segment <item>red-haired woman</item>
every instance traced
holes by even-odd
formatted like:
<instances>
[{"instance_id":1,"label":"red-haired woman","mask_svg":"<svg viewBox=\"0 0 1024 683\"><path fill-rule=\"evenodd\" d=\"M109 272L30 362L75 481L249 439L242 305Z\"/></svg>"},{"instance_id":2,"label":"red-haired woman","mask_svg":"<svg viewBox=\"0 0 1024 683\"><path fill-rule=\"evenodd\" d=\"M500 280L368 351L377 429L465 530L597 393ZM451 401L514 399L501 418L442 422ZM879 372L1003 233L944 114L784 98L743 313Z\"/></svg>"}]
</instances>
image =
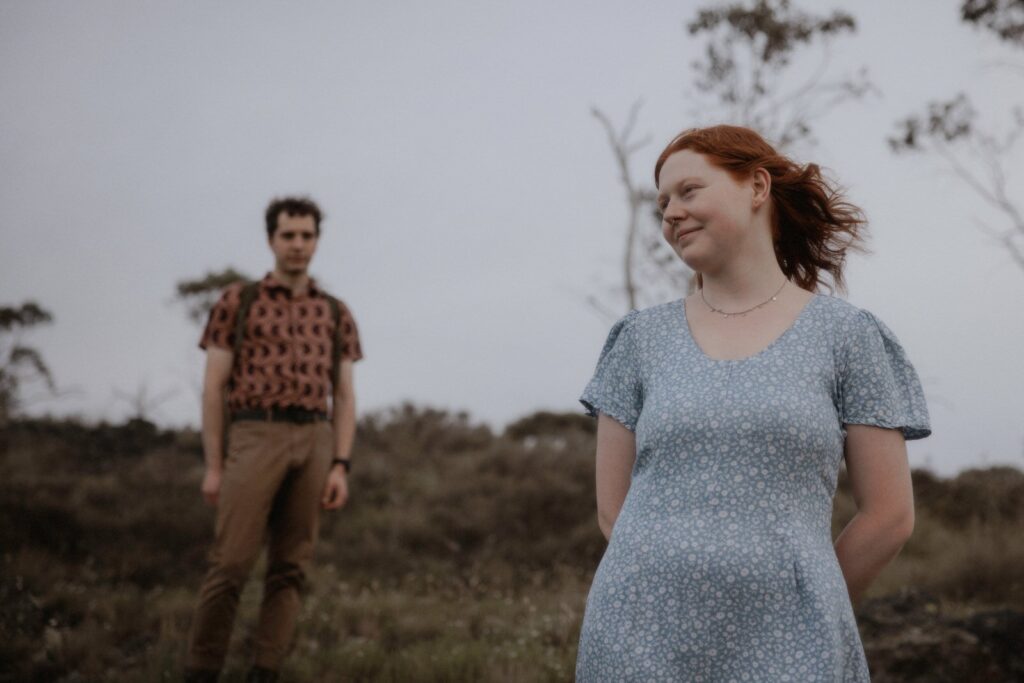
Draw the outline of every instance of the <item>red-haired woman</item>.
<instances>
[{"instance_id":1,"label":"red-haired woman","mask_svg":"<svg viewBox=\"0 0 1024 683\"><path fill-rule=\"evenodd\" d=\"M732 125L685 131L667 146L654 168L664 236L681 259L697 273L697 290L684 299L628 314L612 328L582 402L597 419L597 494L599 523L609 542L588 597L577 662L578 681L839 681L868 682L868 670L851 605L910 536L915 518L905 441L930 434L926 403L915 371L893 333L872 314L817 290L830 284L842 290L844 254L860 242L864 218L812 164L803 166L778 153L754 131ZM844 458L858 512L833 545L829 526L838 470Z\"/></svg>"}]
</instances>

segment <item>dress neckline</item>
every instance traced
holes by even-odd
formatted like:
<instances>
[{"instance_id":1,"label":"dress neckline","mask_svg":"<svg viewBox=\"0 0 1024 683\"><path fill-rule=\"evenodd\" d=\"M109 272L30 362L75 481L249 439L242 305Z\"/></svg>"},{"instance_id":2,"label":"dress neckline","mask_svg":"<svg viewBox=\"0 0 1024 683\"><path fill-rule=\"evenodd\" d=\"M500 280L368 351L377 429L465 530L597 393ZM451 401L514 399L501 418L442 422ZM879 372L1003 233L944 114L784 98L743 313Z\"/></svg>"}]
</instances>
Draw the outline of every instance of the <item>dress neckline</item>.
<instances>
[{"instance_id":1,"label":"dress neckline","mask_svg":"<svg viewBox=\"0 0 1024 683\"><path fill-rule=\"evenodd\" d=\"M678 301L682 313L680 320L684 335L697 354L706 360L713 363L741 363L754 360L764 355L778 345L800 325L820 295L813 291L811 298L805 303L796 317L790 325L776 337L761 349L751 355L735 359L726 359L714 358L706 353L697 342L692 333L687 315L685 297Z\"/></svg>"}]
</instances>

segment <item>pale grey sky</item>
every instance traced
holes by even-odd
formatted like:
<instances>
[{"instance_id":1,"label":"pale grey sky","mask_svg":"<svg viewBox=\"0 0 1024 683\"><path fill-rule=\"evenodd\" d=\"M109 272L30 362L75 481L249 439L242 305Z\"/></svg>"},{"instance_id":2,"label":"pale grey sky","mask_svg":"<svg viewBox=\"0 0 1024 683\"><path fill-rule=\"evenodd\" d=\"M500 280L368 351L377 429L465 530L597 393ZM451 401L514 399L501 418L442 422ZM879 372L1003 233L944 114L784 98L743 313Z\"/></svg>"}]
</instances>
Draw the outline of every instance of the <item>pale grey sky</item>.
<instances>
[{"instance_id":1,"label":"pale grey sky","mask_svg":"<svg viewBox=\"0 0 1024 683\"><path fill-rule=\"evenodd\" d=\"M163 424L196 424L202 355L195 346L199 331L171 301L176 281L231 264L257 276L271 265L261 226L261 210L276 193L309 192L329 213L313 273L353 308L368 356L356 369L361 411L385 408L403 400L461 410L496 426L538 409L575 410L609 325L583 301L616 281L626 209L603 131L588 111L596 104L620 121L636 97L646 100L637 129L655 141L636 156L635 174L646 179L663 142L691 123L686 78L700 47L683 30L698 2L238 2L198 3L27 1L0 4L0 302L34 299L55 313L56 322L25 337L42 350L67 397L35 402L33 411L119 420L129 409L114 391L176 392L156 413ZM1022 78L998 63L1023 58L957 21L957 1L872 2L812 4L847 9L859 20L859 33L838 43L832 61L837 73L867 66L882 95L838 110L817 125L818 146L805 156L831 168L871 219L874 253L849 265L849 300L877 314L898 334L924 380L936 434L911 448L911 461L947 474L972 465L1024 462L1023 271L981 232L977 221L999 221L932 157L893 158L884 143L894 121L958 90L971 93L987 121L1006 124L1010 105L1021 101ZM1024 177L1011 177L1020 198Z\"/></svg>"}]
</instances>

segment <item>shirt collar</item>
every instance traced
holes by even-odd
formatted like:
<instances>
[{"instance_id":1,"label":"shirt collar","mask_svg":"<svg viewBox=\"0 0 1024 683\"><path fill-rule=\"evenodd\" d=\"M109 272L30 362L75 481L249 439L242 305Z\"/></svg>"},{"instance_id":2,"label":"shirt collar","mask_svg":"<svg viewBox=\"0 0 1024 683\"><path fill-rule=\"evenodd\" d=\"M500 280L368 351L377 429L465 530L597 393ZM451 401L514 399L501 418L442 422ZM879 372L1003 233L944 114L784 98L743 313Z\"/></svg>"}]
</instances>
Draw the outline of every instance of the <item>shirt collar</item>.
<instances>
[{"instance_id":1,"label":"shirt collar","mask_svg":"<svg viewBox=\"0 0 1024 683\"><path fill-rule=\"evenodd\" d=\"M261 286L268 291L278 290L282 290L291 295L291 289L274 276L273 272L268 272L261 281ZM310 277L308 281L308 290L307 294L311 297L318 296L321 292L317 283L314 278Z\"/></svg>"}]
</instances>

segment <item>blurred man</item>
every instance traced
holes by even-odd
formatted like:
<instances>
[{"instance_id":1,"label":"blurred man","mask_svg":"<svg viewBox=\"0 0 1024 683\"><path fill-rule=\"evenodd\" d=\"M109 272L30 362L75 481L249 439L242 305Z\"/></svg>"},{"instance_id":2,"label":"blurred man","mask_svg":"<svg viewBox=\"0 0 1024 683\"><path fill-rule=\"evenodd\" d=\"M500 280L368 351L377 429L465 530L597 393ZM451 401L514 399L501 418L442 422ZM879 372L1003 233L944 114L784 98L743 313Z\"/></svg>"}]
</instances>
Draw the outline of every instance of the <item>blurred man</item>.
<instances>
[{"instance_id":1,"label":"blurred man","mask_svg":"<svg viewBox=\"0 0 1024 683\"><path fill-rule=\"evenodd\" d=\"M356 325L346 305L322 291L307 272L320 235L321 210L310 199L290 197L273 201L266 211L266 233L275 260L274 269L259 282L229 285L213 308L199 346L207 352L203 397L203 444L206 468L201 488L205 500L216 509L215 540L192 625L185 674L186 682L216 681L224 661L242 588L267 538L268 554L263 596L254 637L255 660L246 682L273 681L289 648L300 607L300 594L317 536L319 509L339 509L348 498L347 477L355 425L352 365L362 357Z\"/></svg>"}]
</instances>

